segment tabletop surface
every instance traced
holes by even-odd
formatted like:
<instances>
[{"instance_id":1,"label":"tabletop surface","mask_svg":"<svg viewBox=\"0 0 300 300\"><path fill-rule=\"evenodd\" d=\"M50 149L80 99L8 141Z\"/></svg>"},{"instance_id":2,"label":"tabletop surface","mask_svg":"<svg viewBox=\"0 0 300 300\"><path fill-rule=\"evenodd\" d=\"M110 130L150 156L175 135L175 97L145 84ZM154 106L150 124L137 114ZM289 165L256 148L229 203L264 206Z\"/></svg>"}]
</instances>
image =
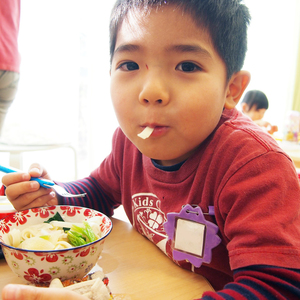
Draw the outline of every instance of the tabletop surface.
<instances>
[{"instance_id":1,"label":"tabletop surface","mask_svg":"<svg viewBox=\"0 0 300 300\"><path fill-rule=\"evenodd\" d=\"M171 261L162 251L132 228L131 224L117 219L112 218L113 222L113 230L104 242L104 249L98 262L98 264L109 279L109 286L114 296L115 300L150 300L171 299L190 300L200 298L203 292L209 290L213 290L209 283L201 276L181 268ZM17 277L9 268L4 259L0 259L0 291L7 283L25 283L22 279Z\"/></svg>"}]
</instances>

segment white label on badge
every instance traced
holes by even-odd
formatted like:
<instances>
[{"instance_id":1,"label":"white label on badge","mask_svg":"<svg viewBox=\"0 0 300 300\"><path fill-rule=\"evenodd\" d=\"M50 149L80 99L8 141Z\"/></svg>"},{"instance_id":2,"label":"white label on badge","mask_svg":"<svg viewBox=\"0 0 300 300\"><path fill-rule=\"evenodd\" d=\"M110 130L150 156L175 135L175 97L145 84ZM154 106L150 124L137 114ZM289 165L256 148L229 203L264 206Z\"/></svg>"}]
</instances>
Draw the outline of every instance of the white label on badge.
<instances>
[{"instance_id":1,"label":"white label on badge","mask_svg":"<svg viewBox=\"0 0 300 300\"><path fill-rule=\"evenodd\" d=\"M190 220L178 218L177 220L175 234L175 249L181 251L185 252L202 257L203 255L205 236L206 228L205 224L198 223Z\"/></svg>"}]
</instances>

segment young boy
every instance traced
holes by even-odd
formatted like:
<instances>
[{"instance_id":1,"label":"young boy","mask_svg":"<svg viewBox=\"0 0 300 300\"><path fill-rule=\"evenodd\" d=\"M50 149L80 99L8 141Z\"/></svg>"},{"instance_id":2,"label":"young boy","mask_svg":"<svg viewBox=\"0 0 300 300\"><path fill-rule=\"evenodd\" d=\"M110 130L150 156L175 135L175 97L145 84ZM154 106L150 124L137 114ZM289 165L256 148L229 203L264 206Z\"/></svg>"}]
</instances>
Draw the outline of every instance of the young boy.
<instances>
[{"instance_id":1,"label":"young boy","mask_svg":"<svg viewBox=\"0 0 300 300\"><path fill-rule=\"evenodd\" d=\"M293 163L270 136L255 126L251 120L235 109L250 79L249 73L241 71L246 51L246 34L249 18L248 9L237 0L169 0L165 1L143 0L119 0L113 10L111 21L111 90L112 100L121 129L117 129L114 135L112 152L94 172L87 178L63 185L71 192L87 192L87 197L80 199L63 199L46 189L39 188L38 183L28 181L32 175L50 178L46 171L39 165L33 165L28 174L14 173L3 177L7 196L17 210L49 204L71 204L92 207L109 215L113 214L113 209L122 204L131 222L138 232L146 236L180 266L202 275L208 279L217 292L205 292L203 299L300 299L300 221L299 217L300 199L300 187ZM3 291L3 299L24 299L25 295L30 299L64 299L71 294L54 294L47 289L23 287L7 286ZM190 237L191 247L182 241L181 229ZM191 233L186 226L191 220L195 230ZM182 221L175 226L174 219Z\"/></svg>"},{"instance_id":2,"label":"young boy","mask_svg":"<svg viewBox=\"0 0 300 300\"><path fill-rule=\"evenodd\" d=\"M249 117L258 125L262 127L271 134L272 134L277 131L278 131L278 129L276 125L271 125L269 122L262 120L265 114L265 113L269 107L269 103L268 99L264 93L258 90L249 90L245 95L243 99L241 104L242 112Z\"/></svg>"}]
</instances>

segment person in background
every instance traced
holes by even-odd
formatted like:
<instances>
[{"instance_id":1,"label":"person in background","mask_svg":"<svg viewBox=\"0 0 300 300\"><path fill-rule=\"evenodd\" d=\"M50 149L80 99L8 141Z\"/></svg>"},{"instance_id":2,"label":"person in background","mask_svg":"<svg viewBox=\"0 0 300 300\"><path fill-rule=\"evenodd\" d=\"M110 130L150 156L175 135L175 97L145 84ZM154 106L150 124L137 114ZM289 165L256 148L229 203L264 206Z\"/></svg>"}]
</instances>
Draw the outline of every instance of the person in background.
<instances>
[{"instance_id":1,"label":"person in background","mask_svg":"<svg viewBox=\"0 0 300 300\"><path fill-rule=\"evenodd\" d=\"M258 90L249 90L245 95L243 99L241 104L242 110L243 113L249 117L258 125L264 128L271 134L272 134L277 131L278 131L278 127L276 125L272 125L268 122L263 120L265 113L269 107L269 103L267 98L265 94L262 92Z\"/></svg>"},{"instance_id":2,"label":"person in background","mask_svg":"<svg viewBox=\"0 0 300 300\"><path fill-rule=\"evenodd\" d=\"M38 164L32 165L28 173L18 172L3 176L2 181L6 188L6 195L17 210L46 205L75 205L91 207L111 217L115 208L122 205L133 227L152 242L180 267L204 276L214 286L215 292L208 291L198 297L203 300L240 299L300 299L300 183L293 163L272 137L236 108L250 80L250 73L242 69L247 47L247 29L250 17L247 7L238 0L118 0L113 8L110 27L111 81L111 98L120 127L116 129L113 139L111 154L86 178L66 183L58 183L71 193L88 193L84 198L64 198L30 180L31 176L51 179L45 168ZM7 285L2 292L2 300L87 299L71 292L19 285ZM178 229L171 221L172 217L182 213L189 219L196 215L204 217L195 225L207 228L204 235L196 236L191 233L192 243L185 243L181 257L177 256L173 231ZM210 260L206 258L206 251L211 254Z\"/></svg>"},{"instance_id":3,"label":"person in background","mask_svg":"<svg viewBox=\"0 0 300 300\"><path fill-rule=\"evenodd\" d=\"M0 3L0 138L4 124L4 123L8 110L14 99L17 91L20 74L20 56L18 48L18 39L20 19L20 0L1 0Z\"/></svg>"}]
</instances>

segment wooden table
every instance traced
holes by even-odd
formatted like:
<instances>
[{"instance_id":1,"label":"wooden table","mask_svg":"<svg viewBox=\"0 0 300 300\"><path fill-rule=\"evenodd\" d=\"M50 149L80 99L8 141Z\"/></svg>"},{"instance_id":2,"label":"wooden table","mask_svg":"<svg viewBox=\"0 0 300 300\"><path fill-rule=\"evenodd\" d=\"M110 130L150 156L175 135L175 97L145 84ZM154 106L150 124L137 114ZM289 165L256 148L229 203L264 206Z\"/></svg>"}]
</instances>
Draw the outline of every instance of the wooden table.
<instances>
[{"instance_id":1,"label":"wooden table","mask_svg":"<svg viewBox=\"0 0 300 300\"><path fill-rule=\"evenodd\" d=\"M291 142L281 142L279 141L278 143L281 148L288 154L293 161L296 168L300 169L300 144Z\"/></svg>"},{"instance_id":2,"label":"wooden table","mask_svg":"<svg viewBox=\"0 0 300 300\"><path fill-rule=\"evenodd\" d=\"M98 263L109 279L109 286L116 300L155 300L171 299L190 300L200 298L203 292L209 290L213 290L209 283L201 276L186 270L182 269L174 263L153 244L134 230L129 223L113 218L113 229L111 233L107 238L104 245L104 249ZM0 291L7 283L24 283L24 281L16 276L10 269L3 258L0 262Z\"/></svg>"}]
</instances>

